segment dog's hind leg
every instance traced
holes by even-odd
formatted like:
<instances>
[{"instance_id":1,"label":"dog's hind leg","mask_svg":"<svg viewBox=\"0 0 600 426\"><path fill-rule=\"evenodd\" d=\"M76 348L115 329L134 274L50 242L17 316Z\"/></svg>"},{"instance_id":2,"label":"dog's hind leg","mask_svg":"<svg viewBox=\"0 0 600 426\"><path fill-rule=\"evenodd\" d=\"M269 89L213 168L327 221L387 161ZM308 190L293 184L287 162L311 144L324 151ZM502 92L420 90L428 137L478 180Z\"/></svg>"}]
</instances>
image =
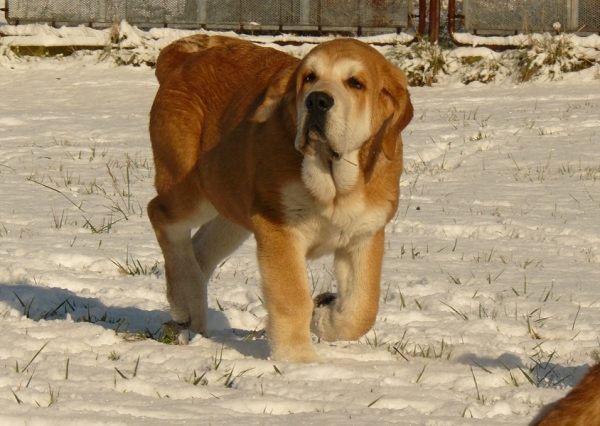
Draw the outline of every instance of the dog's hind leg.
<instances>
[{"instance_id":1,"label":"dog's hind leg","mask_svg":"<svg viewBox=\"0 0 600 426\"><path fill-rule=\"evenodd\" d=\"M222 216L219 215L201 227L192 238L192 242L196 259L205 277L209 280L216 267L223 259L231 254L247 239L251 232L240 226L229 221Z\"/></svg>"},{"instance_id":2,"label":"dog's hind leg","mask_svg":"<svg viewBox=\"0 0 600 426\"><path fill-rule=\"evenodd\" d=\"M169 302L171 314L174 321L181 324L188 323L191 331L207 336L207 285L208 277L203 272L195 257L191 234L192 229L208 222L218 214L211 204L205 201L198 203L194 209L182 209L178 203L169 203L158 195L148 204L148 213L158 241L164 255L167 287L167 298Z\"/></svg>"}]
</instances>

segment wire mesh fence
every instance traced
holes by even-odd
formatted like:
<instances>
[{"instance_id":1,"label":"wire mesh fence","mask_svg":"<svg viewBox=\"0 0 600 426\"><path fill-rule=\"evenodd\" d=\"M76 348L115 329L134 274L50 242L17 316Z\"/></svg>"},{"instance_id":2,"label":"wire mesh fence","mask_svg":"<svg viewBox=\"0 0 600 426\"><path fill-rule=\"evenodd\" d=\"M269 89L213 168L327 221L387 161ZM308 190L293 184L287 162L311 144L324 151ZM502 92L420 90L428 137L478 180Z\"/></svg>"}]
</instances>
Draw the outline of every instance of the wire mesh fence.
<instances>
[{"instance_id":1,"label":"wire mesh fence","mask_svg":"<svg viewBox=\"0 0 600 426\"><path fill-rule=\"evenodd\" d=\"M564 31L600 32L600 0L463 0L463 11L465 18L465 28L470 31L492 31L539 32L552 31L558 28Z\"/></svg>"},{"instance_id":2,"label":"wire mesh fence","mask_svg":"<svg viewBox=\"0 0 600 426\"><path fill-rule=\"evenodd\" d=\"M123 19L132 24L143 26L176 26L233 29L247 28L268 29L304 29L308 30L326 28L407 28L413 0L151 0L8 0L8 13L8 23L42 22L51 22L55 24L85 24L110 25Z\"/></svg>"},{"instance_id":3,"label":"wire mesh fence","mask_svg":"<svg viewBox=\"0 0 600 426\"><path fill-rule=\"evenodd\" d=\"M579 6L577 12L577 21L578 27L573 30L579 30L580 28L584 31L589 32L600 32L600 0L579 0Z\"/></svg>"},{"instance_id":4,"label":"wire mesh fence","mask_svg":"<svg viewBox=\"0 0 600 426\"><path fill-rule=\"evenodd\" d=\"M6 0L8 23L48 22L57 25L81 25L108 26L123 20L142 27L166 26L171 27L246 30L354 30L358 29L405 30L411 26L411 18L422 0ZM553 31L558 23L562 31L587 33L600 32L600 0L462 0L462 8L465 30L479 34L517 32L523 33Z\"/></svg>"}]
</instances>

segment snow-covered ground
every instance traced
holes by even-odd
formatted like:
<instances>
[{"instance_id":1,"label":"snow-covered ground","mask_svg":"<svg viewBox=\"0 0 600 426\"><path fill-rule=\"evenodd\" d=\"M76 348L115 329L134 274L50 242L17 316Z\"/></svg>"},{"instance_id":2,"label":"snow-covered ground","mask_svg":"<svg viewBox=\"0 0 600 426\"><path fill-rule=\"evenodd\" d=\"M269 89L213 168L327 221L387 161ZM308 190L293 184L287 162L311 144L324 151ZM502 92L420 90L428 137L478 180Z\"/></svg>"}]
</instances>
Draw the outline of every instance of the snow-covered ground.
<instances>
[{"instance_id":1,"label":"snow-covered ground","mask_svg":"<svg viewBox=\"0 0 600 426\"><path fill-rule=\"evenodd\" d=\"M524 425L542 406L563 396L598 358L600 313L600 85L598 65L551 82L461 85L456 77L434 87L411 88L416 117L404 133L406 169L401 182L402 196L398 214L388 226L379 318L373 330L357 342L315 343L323 364L303 365L270 361L263 329L265 318L252 239L218 268L209 288L212 339L197 337L186 347L157 342L164 333L162 323L169 320L161 254L148 221L145 206L153 196L153 164L147 131L148 113L157 85L150 67L119 67L83 52L73 57L31 61L0 57L0 425L79 425L285 424ZM330 258L310 263L308 273L315 293L334 288Z\"/></svg>"}]
</instances>

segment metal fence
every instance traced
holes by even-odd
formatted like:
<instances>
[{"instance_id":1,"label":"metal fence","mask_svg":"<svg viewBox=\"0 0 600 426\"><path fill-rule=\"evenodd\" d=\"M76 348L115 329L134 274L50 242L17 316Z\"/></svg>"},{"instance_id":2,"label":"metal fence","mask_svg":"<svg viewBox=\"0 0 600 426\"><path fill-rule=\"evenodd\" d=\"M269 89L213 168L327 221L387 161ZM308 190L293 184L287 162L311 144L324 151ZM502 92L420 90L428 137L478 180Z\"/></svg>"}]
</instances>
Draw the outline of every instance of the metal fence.
<instances>
[{"instance_id":1,"label":"metal fence","mask_svg":"<svg viewBox=\"0 0 600 426\"><path fill-rule=\"evenodd\" d=\"M406 28L409 24L409 15L412 11L412 2L416 0L199 0L7 0L7 21L13 24L32 22L48 22L56 25L69 24L111 25L124 19L132 24L144 27L161 26L218 29L308 30L333 29L381 28L394 29Z\"/></svg>"},{"instance_id":2,"label":"metal fence","mask_svg":"<svg viewBox=\"0 0 600 426\"><path fill-rule=\"evenodd\" d=\"M92 26L108 26L123 20L143 28L162 26L169 27L241 30L318 31L345 31L384 32L405 30L412 26L411 20L418 9L419 24L416 32L425 35L426 17L429 16L429 35L432 42L438 39L440 25L440 0L6 0L6 20L12 24L35 22L48 22L56 26L84 24ZM480 34L496 34L542 32L555 30L555 23L560 23L560 31L587 33L600 32L600 0L461 0L448 0L448 28L452 38L454 33L456 18L460 19L463 31ZM460 6L461 14L455 13Z\"/></svg>"},{"instance_id":3,"label":"metal fence","mask_svg":"<svg viewBox=\"0 0 600 426\"><path fill-rule=\"evenodd\" d=\"M560 24L560 30L565 31L600 32L600 0L463 0L463 9L465 28L470 31L484 32L488 31L538 32L553 31L556 23Z\"/></svg>"}]
</instances>

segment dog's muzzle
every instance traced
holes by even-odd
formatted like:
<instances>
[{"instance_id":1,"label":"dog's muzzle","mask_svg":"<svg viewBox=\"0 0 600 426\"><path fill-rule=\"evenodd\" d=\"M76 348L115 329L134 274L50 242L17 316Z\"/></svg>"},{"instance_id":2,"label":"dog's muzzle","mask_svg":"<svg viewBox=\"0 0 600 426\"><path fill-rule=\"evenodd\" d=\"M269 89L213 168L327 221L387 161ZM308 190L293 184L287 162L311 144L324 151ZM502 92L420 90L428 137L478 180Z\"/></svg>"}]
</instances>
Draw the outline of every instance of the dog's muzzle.
<instances>
[{"instance_id":1,"label":"dog's muzzle","mask_svg":"<svg viewBox=\"0 0 600 426\"><path fill-rule=\"evenodd\" d=\"M325 130L327 125L328 113L335 104L334 98L325 92L316 91L309 94L305 101L306 115L303 132L303 144L299 148L303 154L314 155L320 155L329 161L334 160L340 160L341 154L334 150L330 145L326 135Z\"/></svg>"}]
</instances>

